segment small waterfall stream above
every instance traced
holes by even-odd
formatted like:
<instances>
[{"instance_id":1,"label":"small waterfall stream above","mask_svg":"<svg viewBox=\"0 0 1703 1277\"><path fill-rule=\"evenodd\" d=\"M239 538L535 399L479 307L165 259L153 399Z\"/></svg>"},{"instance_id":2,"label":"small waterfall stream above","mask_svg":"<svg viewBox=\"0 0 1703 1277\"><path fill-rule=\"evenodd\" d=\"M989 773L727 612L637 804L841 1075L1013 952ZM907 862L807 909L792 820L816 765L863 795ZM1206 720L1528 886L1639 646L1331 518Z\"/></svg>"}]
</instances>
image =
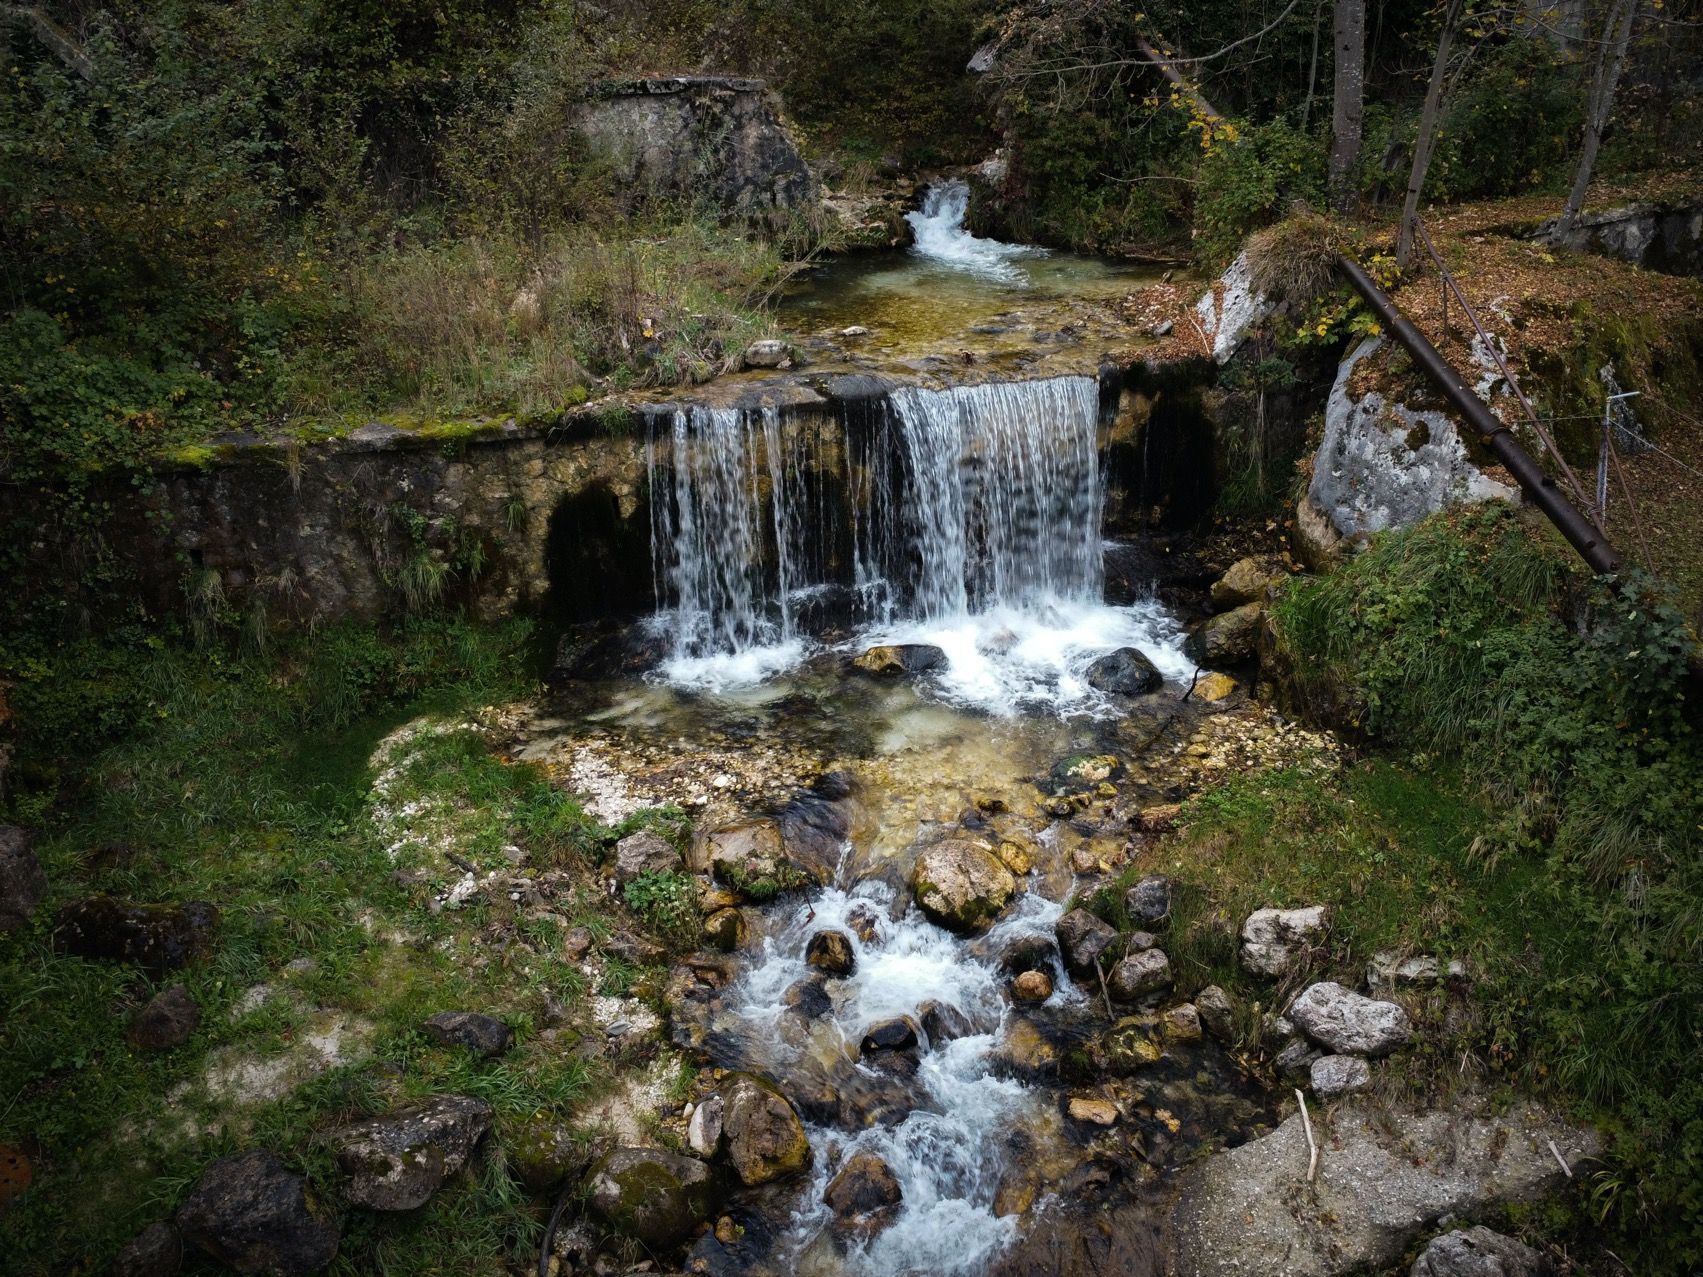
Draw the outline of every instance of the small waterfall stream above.
<instances>
[{"instance_id":1,"label":"small waterfall stream above","mask_svg":"<svg viewBox=\"0 0 1703 1277\"><path fill-rule=\"evenodd\" d=\"M914 237L912 251L922 257L999 282L1020 283L1025 281L1025 273L1017 263L1022 259L1046 255L1046 249L1006 243L973 235L964 226L969 200L969 187L961 179L931 185L925 196L922 208L906 215Z\"/></svg>"}]
</instances>

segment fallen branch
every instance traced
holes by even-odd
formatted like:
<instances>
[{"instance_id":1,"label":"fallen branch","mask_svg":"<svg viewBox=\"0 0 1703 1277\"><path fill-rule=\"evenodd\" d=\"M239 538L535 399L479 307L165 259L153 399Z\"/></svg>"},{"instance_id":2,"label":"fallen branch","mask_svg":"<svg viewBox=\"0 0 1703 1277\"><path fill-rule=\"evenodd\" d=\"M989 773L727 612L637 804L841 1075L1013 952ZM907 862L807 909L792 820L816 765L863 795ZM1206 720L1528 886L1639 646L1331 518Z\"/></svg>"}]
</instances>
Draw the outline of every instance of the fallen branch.
<instances>
[{"instance_id":1,"label":"fallen branch","mask_svg":"<svg viewBox=\"0 0 1703 1277\"><path fill-rule=\"evenodd\" d=\"M1316 1143L1304 1094L1301 1089L1295 1088L1295 1094L1299 1103L1305 1133L1310 1153L1307 1177L1308 1184L1314 1182L1318 1165L1319 1155L1318 1147Z\"/></svg>"},{"instance_id":2,"label":"fallen branch","mask_svg":"<svg viewBox=\"0 0 1703 1277\"><path fill-rule=\"evenodd\" d=\"M1094 963L1095 970L1098 977L1106 1009L1109 1021L1115 1019L1109 994L1109 990L1104 972L1100 962L1100 957L1096 955Z\"/></svg>"},{"instance_id":3,"label":"fallen branch","mask_svg":"<svg viewBox=\"0 0 1703 1277\"><path fill-rule=\"evenodd\" d=\"M1563 1172L1569 1180L1573 1178L1573 1172L1552 1138L1548 1138L1547 1142L1549 1149Z\"/></svg>"}]
</instances>

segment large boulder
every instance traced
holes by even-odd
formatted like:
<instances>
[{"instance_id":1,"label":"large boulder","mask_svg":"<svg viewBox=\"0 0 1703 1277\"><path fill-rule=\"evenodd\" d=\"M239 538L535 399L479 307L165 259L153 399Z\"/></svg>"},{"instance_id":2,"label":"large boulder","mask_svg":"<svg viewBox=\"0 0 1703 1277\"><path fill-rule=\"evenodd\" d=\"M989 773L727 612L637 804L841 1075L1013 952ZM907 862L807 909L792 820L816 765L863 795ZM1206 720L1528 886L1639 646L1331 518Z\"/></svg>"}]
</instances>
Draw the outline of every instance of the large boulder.
<instances>
[{"instance_id":1,"label":"large boulder","mask_svg":"<svg viewBox=\"0 0 1703 1277\"><path fill-rule=\"evenodd\" d=\"M829 1183L823 1198L834 1215L833 1226L836 1232L858 1239L870 1237L888 1225L897 1213L902 1197L900 1184L888 1164L873 1152L859 1152L849 1158Z\"/></svg>"},{"instance_id":2,"label":"large boulder","mask_svg":"<svg viewBox=\"0 0 1703 1277\"><path fill-rule=\"evenodd\" d=\"M1146 655L1132 647L1121 647L1089 664L1084 676L1087 683L1096 690L1122 696L1134 696L1156 691L1163 685L1163 675Z\"/></svg>"},{"instance_id":3,"label":"large boulder","mask_svg":"<svg viewBox=\"0 0 1703 1277\"><path fill-rule=\"evenodd\" d=\"M1211 354L1219 366L1227 363L1240 347L1247 334L1266 320L1274 308L1274 301L1256 287L1251 261L1245 250L1237 256L1218 279L1196 303L1195 310L1200 330L1211 344Z\"/></svg>"},{"instance_id":4,"label":"large boulder","mask_svg":"<svg viewBox=\"0 0 1703 1277\"><path fill-rule=\"evenodd\" d=\"M719 1092L724 1105L722 1123L727 1155L742 1183L749 1187L772 1181L802 1170L809 1161L810 1147L801 1122L792 1105L773 1085L750 1074L735 1074L724 1082Z\"/></svg>"},{"instance_id":5,"label":"large boulder","mask_svg":"<svg viewBox=\"0 0 1703 1277\"><path fill-rule=\"evenodd\" d=\"M1261 603L1249 603L1211 617L1193 631L1184 642L1184 653L1200 665L1209 666L1233 665L1252 659L1256 652L1263 607Z\"/></svg>"},{"instance_id":6,"label":"large boulder","mask_svg":"<svg viewBox=\"0 0 1703 1277\"><path fill-rule=\"evenodd\" d=\"M407 1211L424 1204L449 1177L460 1171L492 1123L492 1108L486 1101L472 1097L452 1095L438 1097L399 1111L341 1129L330 1138L340 1167L348 1177L344 1191L351 1202L379 1211Z\"/></svg>"},{"instance_id":7,"label":"large boulder","mask_svg":"<svg viewBox=\"0 0 1703 1277\"><path fill-rule=\"evenodd\" d=\"M667 1250L684 1241L716 1208L720 1198L719 1184L713 1168L697 1159L655 1148L618 1147L603 1157L588 1173L583 1186L589 1212L611 1230L654 1251Z\"/></svg>"},{"instance_id":8,"label":"large boulder","mask_svg":"<svg viewBox=\"0 0 1703 1277\"><path fill-rule=\"evenodd\" d=\"M132 1017L127 1033L127 1040L140 1050L159 1051L177 1048L188 1041L199 1025L201 1017L200 1009L184 985L174 985L160 992Z\"/></svg>"},{"instance_id":9,"label":"large boulder","mask_svg":"<svg viewBox=\"0 0 1703 1277\"><path fill-rule=\"evenodd\" d=\"M1075 975L1088 975L1094 972L1097 960L1117 940L1117 931L1086 909L1077 908L1063 915L1056 924L1055 931L1059 949L1068 970Z\"/></svg>"},{"instance_id":10,"label":"large boulder","mask_svg":"<svg viewBox=\"0 0 1703 1277\"><path fill-rule=\"evenodd\" d=\"M664 873L680 870L682 863L680 854L666 839L652 829L641 829L617 841L614 875L618 883L625 884L645 873Z\"/></svg>"},{"instance_id":11,"label":"large boulder","mask_svg":"<svg viewBox=\"0 0 1703 1277\"><path fill-rule=\"evenodd\" d=\"M716 879L748 899L764 901L784 892L798 889L813 882L820 883L826 877L819 867L802 865L788 854L780 824L771 819L750 819L720 826L701 833L695 855L698 866L711 872Z\"/></svg>"},{"instance_id":12,"label":"large boulder","mask_svg":"<svg viewBox=\"0 0 1703 1277\"><path fill-rule=\"evenodd\" d=\"M315 1273L327 1267L336 1256L340 1234L336 1218L310 1193L304 1176L286 1169L269 1150L258 1149L220 1159L210 1164L176 1215L178 1230L186 1241L238 1273L288 1277Z\"/></svg>"},{"instance_id":13,"label":"large boulder","mask_svg":"<svg viewBox=\"0 0 1703 1277\"><path fill-rule=\"evenodd\" d=\"M181 966L209 952L220 914L213 904L198 901L181 904L138 903L98 894L70 904L61 912L53 942L63 952L77 957L137 964L157 973Z\"/></svg>"},{"instance_id":14,"label":"large boulder","mask_svg":"<svg viewBox=\"0 0 1703 1277\"><path fill-rule=\"evenodd\" d=\"M1291 909L1262 908L1249 916L1242 928L1240 953L1243 966L1253 973L1275 978L1287 975L1304 950L1322 942L1327 931L1328 913L1325 905Z\"/></svg>"},{"instance_id":15,"label":"large boulder","mask_svg":"<svg viewBox=\"0 0 1703 1277\"><path fill-rule=\"evenodd\" d=\"M1415 411L1373 389L1355 399L1350 385L1359 364L1385 347L1382 337L1364 340L1343 361L1326 405L1324 435L1312 467L1312 477L1304 503L1317 511L1328 528L1350 545L1362 545L1377 532L1408 526L1451 505L1495 499L1518 499L1515 490L1486 476L1471 460L1450 415L1442 410ZM1312 533L1307 541L1321 543L1305 552L1322 555L1336 549L1322 533Z\"/></svg>"},{"instance_id":16,"label":"large boulder","mask_svg":"<svg viewBox=\"0 0 1703 1277\"><path fill-rule=\"evenodd\" d=\"M968 840L954 839L931 845L918 856L911 880L918 906L937 924L962 935L984 929L1005 907L1015 893L1017 882L1005 865L990 850Z\"/></svg>"},{"instance_id":17,"label":"large boulder","mask_svg":"<svg viewBox=\"0 0 1703 1277\"><path fill-rule=\"evenodd\" d=\"M1308 1184L1309 1145L1299 1111L1270 1134L1196 1162L1178 1174L1170 1224L1175 1253L1188 1255L1190 1277L1244 1277L1255 1272L1296 1277L1344 1277L1350 1273L1386 1270L1440 1218L1482 1215L1509 1203L1535 1200L1566 1182L1548 1141L1572 1164L1593 1153L1598 1143L1591 1132L1562 1124L1530 1105L1496 1112L1458 1095L1447 1108L1412 1111L1352 1098L1310 1117L1321 1153L1314 1183Z\"/></svg>"},{"instance_id":18,"label":"large boulder","mask_svg":"<svg viewBox=\"0 0 1703 1277\"><path fill-rule=\"evenodd\" d=\"M16 826L0 826L0 933L13 930L26 925L46 893L46 878L25 830Z\"/></svg>"},{"instance_id":19,"label":"large boulder","mask_svg":"<svg viewBox=\"0 0 1703 1277\"><path fill-rule=\"evenodd\" d=\"M637 196L681 197L728 214L766 220L817 204L821 189L782 122L777 104L763 81L719 76L675 76L603 81L595 84L574 113L574 124L595 150L607 157L617 188Z\"/></svg>"},{"instance_id":20,"label":"large boulder","mask_svg":"<svg viewBox=\"0 0 1703 1277\"><path fill-rule=\"evenodd\" d=\"M1321 982L1308 987L1292 1004L1285 1015L1311 1039L1334 1053L1377 1057L1408 1044L1412 1036L1412 1024L1405 1010L1395 1003L1370 999L1332 982Z\"/></svg>"},{"instance_id":21,"label":"large boulder","mask_svg":"<svg viewBox=\"0 0 1703 1277\"><path fill-rule=\"evenodd\" d=\"M546 1194L568 1180L580 1178L587 1168L589 1153L586 1139L572 1127L545 1111L530 1114L504 1129L502 1143L505 1157L510 1168L529 1190Z\"/></svg>"},{"instance_id":22,"label":"large boulder","mask_svg":"<svg viewBox=\"0 0 1703 1277\"><path fill-rule=\"evenodd\" d=\"M1549 1277L1554 1270L1541 1254L1520 1242L1482 1226L1449 1232L1432 1240L1416 1260L1410 1272L1410 1277Z\"/></svg>"}]
</instances>

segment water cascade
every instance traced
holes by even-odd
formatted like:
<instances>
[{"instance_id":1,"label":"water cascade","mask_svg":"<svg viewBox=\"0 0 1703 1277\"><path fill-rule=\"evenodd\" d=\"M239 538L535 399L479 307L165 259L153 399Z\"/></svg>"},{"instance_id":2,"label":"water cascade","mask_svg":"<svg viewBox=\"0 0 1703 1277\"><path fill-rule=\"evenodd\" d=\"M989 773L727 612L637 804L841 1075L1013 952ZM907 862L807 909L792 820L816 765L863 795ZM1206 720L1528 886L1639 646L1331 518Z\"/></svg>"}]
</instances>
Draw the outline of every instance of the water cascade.
<instances>
[{"instance_id":1,"label":"water cascade","mask_svg":"<svg viewBox=\"0 0 1703 1277\"><path fill-rule=\"evenodd\" d=\"M972 235L963 227L969 199L968 185L960 179L933 184L926 193L922 208L905 215L913 233L913 251L916 255L950 268L964 271L1004 283L1021 284L1025 282L1025 273L1016 263L1023 258L1044 255L1046 250L1035 247L1005 243Z\"/></svg>"}]
</instances>

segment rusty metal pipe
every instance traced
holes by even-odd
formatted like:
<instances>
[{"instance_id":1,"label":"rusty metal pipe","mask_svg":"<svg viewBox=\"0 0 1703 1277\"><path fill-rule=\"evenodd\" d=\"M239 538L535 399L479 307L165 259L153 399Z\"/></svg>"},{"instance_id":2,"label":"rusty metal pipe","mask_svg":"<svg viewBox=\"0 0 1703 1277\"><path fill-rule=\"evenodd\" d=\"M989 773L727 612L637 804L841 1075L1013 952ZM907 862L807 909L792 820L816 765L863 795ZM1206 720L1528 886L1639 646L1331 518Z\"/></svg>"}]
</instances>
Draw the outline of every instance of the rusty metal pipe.
<instances>
[{"instance_id":1,"label":"rusty metal pipe","mask_svg":"<svg viewBox=\"0 0 1703 1277\"><path fill-rule=\"evenodd\" d=\"M1407 350L1447 401L1517 481L1524 494L1546 516L1598 575L1619 572L1622 560L1603 534L1564 496L1553 480L1517 442L1509 428L1499 420L1427 338L1402 313L1358 262L1339 255L1338 264L1387 332Z\"/></svg>"}]
</instances>

